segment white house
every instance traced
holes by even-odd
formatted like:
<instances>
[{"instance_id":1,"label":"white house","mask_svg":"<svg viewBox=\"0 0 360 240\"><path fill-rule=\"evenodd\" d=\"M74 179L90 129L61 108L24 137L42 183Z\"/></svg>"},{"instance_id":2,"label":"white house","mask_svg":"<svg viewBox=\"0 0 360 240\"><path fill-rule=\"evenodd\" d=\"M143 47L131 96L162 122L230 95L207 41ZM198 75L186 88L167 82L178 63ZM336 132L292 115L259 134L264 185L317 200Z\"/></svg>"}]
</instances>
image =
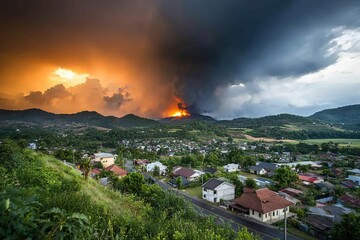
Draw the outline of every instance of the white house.
<instances>
[{"instance_id":1,"label":"white house","mask_svg":"<svg viewBox=\"0 0 360 240\"><path fill-rule=\"evenodd\" d=\"M349 175L347 179L352 181L358 185L359 187L360 185L360 176L354 175Z\"/></svg>"},{"instance_id":2,"label":"white house","mask_svg":"<svg viewBox=\"0 0 360 240\"><path fill-rule=\"evenodd\" d=\"M239 170L239 164L229 163L231 164L228 164L223 167L225 172L235 172Z\"/></svg>"},{"instance_id":3,"label":"white house","mask_svg":"<svg viewBox=\"0 0 360 240\"><path fill-rule=\"evenodd\" d=\"M29 143L28 148L34 150L38 149L37 148L37 147L36 143Z\"/></svg>"},{"instance_id":4,"label":"white house","mask_svg":"<svg viewBox=\"0 0 360 240\"><path fill-rule=\"evenodd\" d=\"M167 174L166 173L167 166L163 165L161 162L157 161L157 162L150 163L146 165L146 171L149 172L153 172L155 168L155 166L159 167L159 171L161 175Z\"/></svg>"},{"instance_id":5,"label":"white house","mask_svg":"<svg viewBox=\"0 0 360 240\"><path fill-rule=\"evenodd\" d=\"M262 167L257 165L255 166L251 166L249 170L250 170L251 173L258 175L263 175L267 174L267 171Z\"/></svg>"},{"instance_id":6,"label":"white house","mask_svg":"<svg viewBox=\"0 0 360 240\"><path fill-rule=\"evenodd\" d=\"M235 186L227 182L221 180L215 179L211 179L202 185L202 193L203 199L204 199L210 202L216 203L220 202L221 199L226 200L233 200L235 197Z\"/></svg>"},{"instance_id":7,"label":"white house","mask_svg":"<svg viewBox=\"0 0 360 240\"><path fill-rule=\"evenodd\" d=\"M104 168L106 168L110 166L115 164L115 156L113 154L107 153L100 153L102 152L94 154L94 158L93 161L96 162L100 162Z\"/></svg>"},{"instance_id":8,"label":"white house","mask_svg":"<svg viewBox=\"0 0 360 240\"><path fill-rule=\"evenodd\" d=\"M244 188L244 192L239 198L235 199L234 204L230 205L232 209L237 209L245 213L250 217L262 222L272 223L280 220L284 219L285 212L288 213L289 211L289 206L293 205L295 204L278 195L277 193L266 188L255 190L247 188Z\"/></svg>"}]
</instances>

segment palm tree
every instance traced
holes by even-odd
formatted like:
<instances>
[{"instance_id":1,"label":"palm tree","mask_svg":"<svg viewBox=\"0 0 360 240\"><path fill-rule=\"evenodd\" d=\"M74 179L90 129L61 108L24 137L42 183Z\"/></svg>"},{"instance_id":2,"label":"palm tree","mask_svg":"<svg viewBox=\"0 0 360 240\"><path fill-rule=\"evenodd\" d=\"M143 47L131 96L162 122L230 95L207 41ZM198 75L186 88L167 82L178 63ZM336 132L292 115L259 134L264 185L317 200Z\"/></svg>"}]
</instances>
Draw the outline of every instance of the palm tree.
<instances>
[{"instance_id":1,"label":"palm tree","mask_svg":"<svg viewBox=\"0 0 360 240\"><path fill-rule=\"evenodd\" d=\"M91 159L89 158L84 158L81 163L81 165L83 169L83 175L85 180L87 180L92 167L91 163Z\"/></svg>"}]
</instances>

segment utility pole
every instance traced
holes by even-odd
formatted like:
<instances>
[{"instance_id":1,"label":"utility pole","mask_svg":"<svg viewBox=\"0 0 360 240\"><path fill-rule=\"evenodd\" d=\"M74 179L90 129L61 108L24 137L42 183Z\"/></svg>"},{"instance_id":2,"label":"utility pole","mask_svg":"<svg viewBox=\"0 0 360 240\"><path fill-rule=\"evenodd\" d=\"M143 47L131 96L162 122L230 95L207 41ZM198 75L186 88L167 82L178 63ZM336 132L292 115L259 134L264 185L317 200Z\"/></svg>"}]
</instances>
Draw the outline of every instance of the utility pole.
<instances>
[{"instance_id":1,"label":"utility pole","mask_svg":"<svg viewBox=\"0 0 360 240\"><path fill-rule=\"evenodd\" d=\"M287 240L287 225L286 210L288 208L285 208L284 211L284 240Z\"/></svg>"}]
</instances>

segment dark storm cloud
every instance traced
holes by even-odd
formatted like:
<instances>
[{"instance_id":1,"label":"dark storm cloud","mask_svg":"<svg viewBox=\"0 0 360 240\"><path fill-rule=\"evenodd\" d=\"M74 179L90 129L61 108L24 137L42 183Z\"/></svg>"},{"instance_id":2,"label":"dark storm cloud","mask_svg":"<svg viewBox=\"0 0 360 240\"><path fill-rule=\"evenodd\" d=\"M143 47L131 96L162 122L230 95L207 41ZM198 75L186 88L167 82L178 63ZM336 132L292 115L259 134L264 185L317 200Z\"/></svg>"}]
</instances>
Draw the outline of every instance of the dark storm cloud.
<instances>
[{"instance_id":1,"label":"dark storm cloud","mask_svg":"<svg viewBox=\"0 0 360 240\"><path fill-rule=\"evenodd\" d=\"M336 62L339 53L335 50L330 54L329 49L334 46L331 41L338 35L331 30L336 27L354 28L359 27L359 1L270 1L207 1L206 7L202 1L183 1L179 3L167 2L165 18L169 25L169 35L160 40L159 53L160 58L164 59L165 64L177 74L179 79L177 83L181 86L177 88L182 90L181 95L186 97L186 101L195 102L202 111L213 111L218 107L217 103L221 100L214 93L217 87L231 84L251 82L258 78L275 77L283 78L299 76L320 70Z\"/></svg>"},{"instance_id":2,"label":"dark storm cloud","mask_svg":"<svg viewBox=\"0 0 360 240\"><path fill-rule=\"evenodd\" d=\"M337 27L348 29L359 27L359 1L329 0L308 1L294 0L228 0L220 1L216 0L198 1L189 0L119 1L21 1L1 1L0 6L0 27L4 34L0 34L0 44L7 47L0 60L13 55L35 55L40 59L45 59L56 63L81 62L88 57L87 53L93 51L101 52L115 64L123 64L118 59L131 63L140 72L151 75L143 79L151 79L152 85L144 81L144 85L152 95L160 87L165 86L176 95L182 98L195 112L211 112L219 108L223 96L215 94L218 88L240 83L248 83L249 91L257 92L257 85L252 83L258 79L296 77L320 70L336 62L338 58L338 52L332 41L339 33L332 30ZM119 107L127 98L120 92L102 99L112 108ZM33 92L28 96L28 100L39 101L46 93ZM66 51L67 57L61 57Z\"/></svg>"},{"instance_id":3,"label":"dark storm cloud","mask_svg":"<svg viewBox=\"0 0 360 240\"><path fill-rule=\"evenodd\" d=\"M104 98L103 98L106 103L106 107L110 109L119 109L122 104L128 101L131 101L130 96L130 94L123 89L120 88L117 93L115 93L111 96L104 96Z\"/></svg>"}]
</instances>

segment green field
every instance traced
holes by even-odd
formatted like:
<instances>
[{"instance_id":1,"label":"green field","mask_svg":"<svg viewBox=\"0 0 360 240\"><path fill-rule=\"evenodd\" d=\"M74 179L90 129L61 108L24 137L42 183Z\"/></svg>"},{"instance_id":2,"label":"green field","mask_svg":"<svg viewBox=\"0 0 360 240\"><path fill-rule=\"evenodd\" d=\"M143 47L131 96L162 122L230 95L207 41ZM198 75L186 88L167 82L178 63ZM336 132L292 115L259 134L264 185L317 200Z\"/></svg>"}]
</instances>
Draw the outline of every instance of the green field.
<instances>
[{"instance_id":1,"label":"green field","mask_svg":"<svg viewBox=\"0 0 360 240\"><path fill-rule=\"evenodd\" d=\"M197 186L199 187L188 188L181 190L184 191L189 194L199 198L201 199L202 197L202 188L201 186Z\"/></svg>"},{"instance_id":2,"label":"green field","mask_svg":"<svg viewBox=\"0 0 360 240\"><path fill-rule=\"evenodd\" d=\"M335 143L338 143L340 147L348 147L346 146L353 147L360 147L360 139L311 139L307 140L302 141L306 143L310 143L319 144L329 142L331 141Z\"/></svg>"}]
</instances>

